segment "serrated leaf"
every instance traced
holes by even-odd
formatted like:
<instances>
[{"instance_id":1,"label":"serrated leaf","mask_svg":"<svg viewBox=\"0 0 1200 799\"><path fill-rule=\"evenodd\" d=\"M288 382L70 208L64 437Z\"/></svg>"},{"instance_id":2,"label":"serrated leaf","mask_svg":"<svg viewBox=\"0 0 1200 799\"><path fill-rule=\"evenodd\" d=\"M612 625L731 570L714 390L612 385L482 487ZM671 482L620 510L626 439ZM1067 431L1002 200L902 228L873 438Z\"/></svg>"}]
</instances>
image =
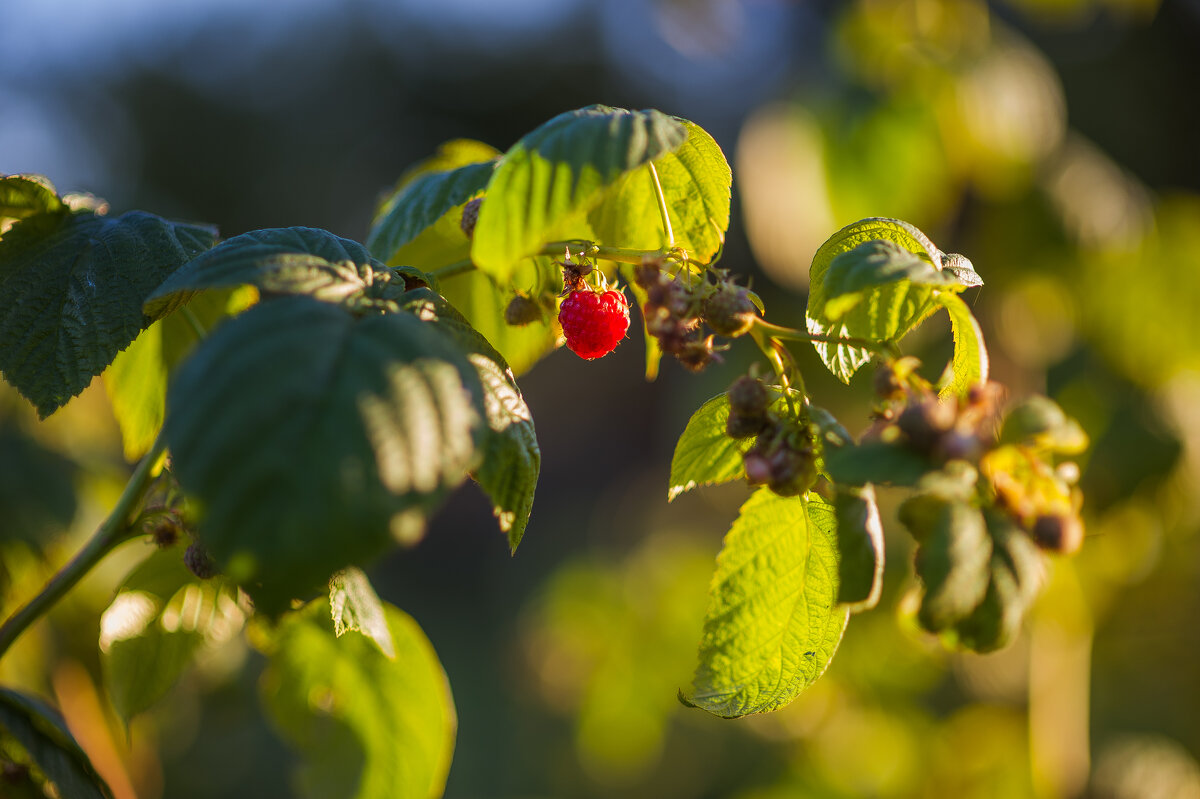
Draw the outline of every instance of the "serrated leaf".
<instances>
[{"instance_id":1,"label":"serrated leaf","mask_svg":"<svg viewBox=\"0 0 1200 799\"><path fill-rule=\"evenodd\" d=\"M59 713L38 699L11 689L0 688L0 729L17 740L57 790L57 795L74 799L112 799L112 793L68 730Z\"/></svg>"},{"instance_id":2,"label":"serrated leaf","mask_svg":"<svg viewBox=\"0 0 1200 799\"><path fill-rule=\"evenodd\" d=\"M672 500L679 495L700 485L714 485L738 479L745 476L742 453L737 441L726 434L726 425L729 413L728 395L723 393L705 402L690 418L676 445L672 459L668 500Z\"/></svg>"},{"instance_id":3,"label":"serrated leaf","mask_svg":"<svg viewBox=\"0 0 1200 799\"><path fill-rule=\"evenodd\" d=\"M889 240L871 240L863 242L852 249L841 253L833 258L825 275L824 290L827 298L823 314L829 319L835 321L840 319L874 290L886 285L902 281L931 286L953 286L957 281L953 274L941 271L929 261Z\"/></svg>"},{"instance_id":4,"label":"serrated leaf","mask_svg":"<svg viewBox=\"0 0 1200 799\"><path fill-rule=\"evenodd\" d=\"M188 263L174 274L145 301L146 315L159 319L182 305L197 291L252 285L266 293L307 295L323 301L338 303L363 294L378 280L390 280L391 273L360 244L320 229L294 227L256 230L229 239Z\"/></svg>"},{"instance_id":5,"label":"serrated leaf","mask_svg":"<svg viewBox=\"0 0 1200 799\"><path fill-rule=\"evenodd\" d=\"M375 643L383 654L391 659L396 659L395 645L388 627L383 605L365 573L360 569L349 567L338 572L331 578L329 586L329 603L335 636L339 638L349 631L359 632Z\"/></svg>"},{"instance_id":6,"label":"serrated leaf","mask_svg":"<svg viewBox=\"0 0 1200 799\"><path fill-rule=\"evenodd\" d=\"M426 516L475 467L483 437L484 400L476 371L458 345L409 313L356 316L341 307L301 296L279 298L258 305L216 329L179 370L169 390L165 432L178 479L185 490L201 501L200 539L225 572L249 589L260 609L279 610L292 598L317 589L338 569L379 556L392 542L411 543L423 533Z\"/></svg>"},{"instance_id":7,"label":"serrated leaf","mask_svg":"<svg viewBox=\"0 0 1200 799\"><path fill-rule=\"evenodd\" d=\"M121 433L125 458L131 462L140 458L150 450L161 428L165 415L168 376L198 342L204 332L213 328L223 317L248 307L258 295L249 287L241 290L226 290L207 292L194 296L185 307L202 329L197 330L179 309L152 324L127 348L118 354L103 375L103 382Z\"/></svg>"},{"instance_id":8,"label":"serrated leaf","mask_svg":"<svg viewBox=\"0 0 1200 799\"><path fill-rule=\"evenodd\" d=\"M523 536L531 510L540 468L540 451L530 411L504 358L443 298L428 289L419 289L407 293L397 300L401 307L426 322L437 325L438 329L456 342L475 368L483 389L484 408L488 429L482 445L482 461L471 475L490 498L501 530L507 534L510 550L514 553Z\"/></svg>"},{"instance_id":9,"label":"serrated leaf","mask_svg":"<svg viewBox=\"0 0 1200 799\"><path fill-rule=\"evenodd\" d=\"M860 338L878 342L897 341L933 310L931 299L933 291L931 287L906 281L890 283L878 287L837 320L831 319L825 312L830 297L826 283L828 273L836 257L870 241L887 241L940 269L943 255L925 235L908 223L893 219L871 218L851 224L831 236L816 252L810 270L810 286L806 317L807 329L811 334L841 338ZM872 355L868 349L850 345L815 341L814 346L828 369L842 381L848 383L850 378Z\"/></svg>"},{"instance_id":10,"label":"serrated leaf","mask_svg":"<svg viewBox=\"0 0 1200 799\"><path fill-rule=\"evenodd\" d=\"M937 292L933 298L949 312L954 342L954 351L950 367L950 376L939 392L940 397L953 396L965 397L970 387L984 382L988 379L989 364L988 355L979 324L965 302L958 295L948 292Z\"/></svg>"},{"instance_id":11,"label":"serrated leaf","mask_svg":"<svg viewBox=\"0 0 1200 799\"><path fill-rule=\"evenodd\" d=\"M156 550L126 577L112 602L101 617L99 644L106 688L115 710L126 721L152 706L165 696L203 648L222 643L240 631L246 615L238 601L237 589L222 577L199 581L183 563L183 547Z\"/></svg>"},{"instance_id":12,"label":"serrated leaf","mask_svg":"<svg viewBox=\"0 0 1200 799\"><path fill-rule=\"evenodd\" d=\"M985 511L988 532L993 541L988 588L983 599L973 612L945 636L949 643L982 653L995 651L1008 645L1018 635L1025 614L1039 592L1043 577L1042 556L1028 536L1005 514Z\"/></svg>"},{"instance_id":13,"label":"serrated leaf","mask_svg":"<svg viewBox=\"0 0 1200 799\"><path fill-rule=\"evenodd\" d=\"M35 223L47 217L43 214L15 224L0 239L0 370L11 384L35 405L41 418L49 415L79 393L152 321L142 316L144 299L180 266L213 245L215 234L210 228L173 223L143 212L130 212L113 219L84 213L55 216L51 227Z\"/></svg>"},{"instance_id":14,"label":"serrated leaf","mask_svg":"<svg viewBox=\"0 0 1200 799\"><path fill-rule=\"evenodd\" d=\"M838 583L837 542L832 508L817 499L783 498L761 488L742 508L727 537L717 561L692 692L682 700L726 719L783 708L823 673L840 642L849 615L845 607L837 605Z\"/></svg>"},{"instance_id":15,"label":"serrated leaf","mask_svg":"<svg viewBox=\"0 0 1200 799\"><path fill-rule=\"evenodd\" d=\"M381 215L373 225L367 239L367 247L383 261L391 260L398 251L452 210L461 206L484 190L491 177L498 159L494 158L488 161L467 164L448 171L430 172L417 177L398 191L385 207Z\"/></svg>"},{"instance_id":16,"label":"serrated leaf","mask_svg":"<svg viewBox=\"0 0 1200 799\"><path fill-rule=\"evenodd\" d=\"M870 441L857 445L849 445L833 450L825 449L825 465L830 475L836 483L847 485L862 485L873 482L881 485L910 486L915 484L934 467L922 456L898 443L887 443L880 441Z\"/></svg>"},{"instance_id":17,"label":"serrated leaf","mask_svg":"<svg viewBox=\"0 0 1200 799\"><path fill-rule=\"evenodd\" d=\"M0 234L8 227L8 223L20 221L39 214L55 214L64 210L64 206L52 184L42 175L11 175L0 178Z\"/></svg>"},{"instance_id":18,"label":"serrated leaf","mask_svg":"<svg viewBox=\"0 0 1200 799\"><path fill-rule=\"evenodd\" d=\"M306 760L294 775L297 795L314 799L339 796L348 799L433 799L442 795L454 745L457 721L448 682L431 644L413 619L391 605L384 605L385 622L395 646L395 658L387 658L371 641L359 636L336 637L332 628L328 603L321 599L286 617L262 644L270 660L261 682L261 698L280 734L302 752Z\"/></svg>"},{"instance_id":19,"label":"serrated leaf","mask_svg":"<svg viewBox=\"0 0 1200 799\"><path fill-rule=\"evenodd\" d=\"M875 607L881 595L885 554L883 532L873 487L869 485L864 487L836 486L833 507L835 516L839 557L839 581L838 602L847 606L852 614Z\"/></svg>"},{"instance_id":20,"label":"serrated leaf","mask_svg":"<svg viewBox=\"0 0 1200 799\"><path fill-rule=\"evenodd\" d=\"M470 258L480 269L504 282L520 259L537 253L541 247L556 237L571 218L586 215L621 176L682 146L688 134L683 124L655 110L630 112L597 105L558 115L521 139L505 154L490 181L474 233Z\"/></svg>"},{"instance_id":21,"label":"serrated leaf","mask_svg":"<svg viewBox=\"0 0 1200 799\"><path fill-rule=\"evenodd\" d=\"M676 246L684 248L695 261L706 262L720 251L729 222L732 173L720 148L708 133L692 122L679 120L686 129L687 139L677 150L663 155L653 161L667 205ZM667 246L652 175L647 168L640 168L625 175L606 191L603 200L588 216L598 240L612 245L635 249L656 250Z\"/></svg>"}]
</instances>

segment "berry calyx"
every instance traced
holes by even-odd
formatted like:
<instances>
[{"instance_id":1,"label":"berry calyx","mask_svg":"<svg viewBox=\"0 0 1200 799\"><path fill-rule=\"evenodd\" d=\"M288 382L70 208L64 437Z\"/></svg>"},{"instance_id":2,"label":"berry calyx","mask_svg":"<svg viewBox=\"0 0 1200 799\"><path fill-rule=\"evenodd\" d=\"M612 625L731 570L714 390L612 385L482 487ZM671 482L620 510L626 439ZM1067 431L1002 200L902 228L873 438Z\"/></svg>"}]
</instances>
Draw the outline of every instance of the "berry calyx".
<instances>
[{"instance_id":1,"label":"berry calyx","mask_svg":"<svg viewBox=\"0 0 1200 799\"><path fill-rule=\"evenodd\" d=\"M630 318L627 300L622 292L613 290L597 292L585 288L572 291L560 305L559 320L569 349L582 358L590 360L602 357L613 351L626 334L629 326Z\"/></svg>"}]
</instances>

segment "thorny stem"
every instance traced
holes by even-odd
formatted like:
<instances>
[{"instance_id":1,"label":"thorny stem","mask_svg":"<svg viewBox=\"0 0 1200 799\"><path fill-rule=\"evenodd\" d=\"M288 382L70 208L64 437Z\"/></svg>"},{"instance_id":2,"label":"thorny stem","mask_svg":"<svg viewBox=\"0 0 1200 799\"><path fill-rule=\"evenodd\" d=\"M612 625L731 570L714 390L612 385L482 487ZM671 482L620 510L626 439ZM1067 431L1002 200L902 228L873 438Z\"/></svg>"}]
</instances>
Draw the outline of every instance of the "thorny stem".
<instances>
[{"instance_id":1,"label":"thorny stem","mask_svg":"<svg viewBox=\"0 0 1200 799\"><path fill-rule=\"evenodd\" d=\"M161 433L149 452L139 463L113 509L84 547L46 585L39 594L18 610L0 627L0 658L7 651L20 635L84 577L100 560L117 546L136 534L133 528L139 508L153 480L153 467L159 462L166 447L165 437Z\"/></svg>"},{"instance_id":2,"label":"thorny stem","mask_svg":"<svg viewBox=\"0 0 1200 799\"><path fill-rule=\"evenodd\" d=\"M656 169L652 161L647 163L654 187L658 204L658 207L667 243L667 249L673 249L675 246L675 241L664 194L661 185Z\"/></svg>"}]
</instances>

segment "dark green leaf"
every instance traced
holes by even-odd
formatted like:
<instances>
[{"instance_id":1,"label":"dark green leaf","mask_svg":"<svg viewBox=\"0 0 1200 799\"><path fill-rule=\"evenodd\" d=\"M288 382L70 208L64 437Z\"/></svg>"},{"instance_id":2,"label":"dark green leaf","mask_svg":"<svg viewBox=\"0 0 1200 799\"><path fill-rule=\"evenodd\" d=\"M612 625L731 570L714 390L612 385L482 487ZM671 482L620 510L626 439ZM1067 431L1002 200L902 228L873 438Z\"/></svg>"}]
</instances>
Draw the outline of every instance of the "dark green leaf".
<instances>
[{"instance_id":1,"label":"dark green leaf","mask_svg":"<svg viewBox=\"0 0 1200 799\"><path fill-rule=\"evenodd\" d=\"M337 638L330 622L330 607L323 599L286 617L264 643L270 661L261 681L261 697L280 733L305 755L305 762L296 775L296 793L305 798L392 799L399 797L424 799L441 796L453 751L456 728L455 711L447 680L434 650L414 620L389 604L384 607L387 626L395 646L395 658L388 658L368 639L357 635Z\"/></svg>"},{"instance_id":2,"label":"dark green leaf","mask_svg":"<svg viewBox=\"0 0 1200 799\"><path fill-rule=\"evenodd\" d=\"M394 642L388 628L384 608L365 573L353 566L337 572L330 580L329 603L336 637L340 637L351 630L359 632L374 642L385 656L394 659L396 655Z\"/></svg>"},{"instance_id":3,"label":"dark green leaf","mask_svg":"<svg viewBox=\"0 0 1200 799\"><path fill-rule=\"evenodd\" d=\"M867 483L900 486L911 486L933 468L924 457L898 443L885 443L881 441L868 441L856 446L846 446L835 450L825 449L825 466L835 482L846 485L863 485Z\"/></svg>"},{"instance_id":4,"label":"dark green leaf","mask_svg":"<svg viewBox=\"0 0 1200 799\"><path fill-rule=\"evenodd\" d=\"M810 290L806 315L808 332L819 335L858 338L880 342L897 341L932 311L932 287L903 280L878 286L836 320L829 317L825 311L830 297L826 280L835 259L868 242L886 241L940 269L943 255L924 234L908 223L892 219L872 218L859 221L838 231L820 247L814 257L810 272ZM871 356L870 351L857 346L822 342L813 342L818 354L833 374L845 383Z\"/></svg>"},{"instance_id":5,"label":"dark green leaf","mask_svg":"<svg viewBox=\"0 0 1200 799\"><path fill-rule=\"evenodd\" d=\"M491 500L501 530L507 534L511 552L515 551L524 533L531 510L540 467L540 451L530 411L503 357L453 308L441 297L428 289L419 289L407 293L399 299L400 306L428 323L436 324L439 330L456 342L476 370L483 389L484 408L488 426L482 448L483 460L472 475Z\"/></svg>"},{"instance_id":6,"label":"dark green leaf","mask_svg":"<svg viewBox=\"0 0 1200 799\"><path fill-rule=\"evenodd\" d=\"M0 728L18 742L57 789L57 795L68 799L112 799L111 791L94 769L88 758L71 735L61 717L56 711L34 697L9 689L0 688Z\"/></svg>"},{"instance_id":7,"label":"dark green leaf","mask_svg":"<svg viewBox=\"0 0 1200 799\"><path fill-rule=\"evenodd\" d=\"M726 435L726 423L730 412L727 394L723 393L706 402L696 411L688 422L676 445L672 460L668 496L669 501L699 485L714 485L738 479L745 476L742 454L737 441Z\"/></svg>"},{"instance_id":8,"label":"dark green leaf","mask_svg":"<svg viewBox=\"0 0 1200 799\"><path fill-rule=\"evenodd\" d=\"M680 695L685 703L728 718L775 710L787 705L823 673L841 640L849 613L836 603L839 584L834 514L829 506L816 499L782 498L762 488L745 504L725 540L710 591L710 601L691 696Z\"/></svg>"},{"instance_id":9,"label":"dark green leaf","mask_svg":"<svg viewBox=\"0 0 1200 799\"><path fill-rule=\"evenodd\" d=\"M143 212L130 212L114 219L88 214L61 215L50 228L32 224L45 216L35 216L10 228L0 240L0 367L6 379L36 406L40 416L47 416L85 388L150 321L143 316L142 301L174 271L213 244L215 233L209 228L173 223Z\"/></svg>"},{"instance_id":10,"label":"dark green leaf","mask_svg":"<svg viewBox=\"0 0 1200 799\"><path fill-rule=\"evenodd\" d=\"M206 581L197 579L184 564L182 546L155 551L127 577L101 619L100 648L106 688L115 710L125 721L151 707L167 694L201 650L224 642L241 630L246 614L239 604L237 589L220 576Z\"/></svg>"},{"instance_id":11,"label":"dark green leaf","mask_svg":"<svg viewBox=\"0 0 1200 799\"><path fill-rule=\"evenodd\" d=\"M979 324L965 302L955 294L948 292L938 292L933 299L946 308L949 313L954 341L954 352L950 366L950 377L938 394L942 396L953 396L964 397L972 386L985 382L988 378L989 364L988 355Z\"/></svg>"},{"instance_id":12,"label":"dark green leaf","mask_svg":"<svg viewBox=\"0 0 1200 799\"><path fill-rule=\"evenodd\" d=\"M157 319L181 306L197 291L251 285L270 293L308 295L320 300L338 303L363 294L377 280L390 279L391 273L361 245L320 229L295 227L251 231L223 242L177 271L145 301L146 314Z\"/></svg>"},{"instance_id":13,"label":"dark green leaf","mask_svg":"<svg viewBox=\"0 0 1200 799\"><path fill-rule=\"evenodd\" d=\"M935 633L952 627L970 615L983 600L989 584L989 567L992 549L981 510L961 501L946 501L929 494L908 499L900 508L900 518L920 543L915 558L915 569L924 589L917 619L925 629Z\"/></svg>"},{"instance_id":14,"label":"dark green leaf","mask_svg":"<svg viewBox=\"0 0 1200 799\"><path fill-rule=\"evenodd\" d=\"M227 574L250 588L260 609L282 609L290 598L318 589L337 569L373 558L394 542L411 543L423 533L426 516L476 465L482 436L483 396L477 373L457 344L411 314L393 313L358 318L340 307L305 297L288 297L261 304L219 327L181 367L170 389L165 431L180 484L203 503L200 538Z\"/></svg>"},{"instance_id":15,"label":"dark green leaf","mask_svg":"<svg viewBox=\"0 0 1200 799\"><path fill-rule=\"evenodd\" d=\"M448 171L432 172L419 176L399 190L386 206L381 216L372 227L367 239L367 247L382 260L388 261L403 247L453 209L458 208L477 195L487 186L496 164L494 159L477 163L470 163Z\"/></svg>"},{"instance_id":16,"label":"dark green leaf","mask_svg":"<svg viewBox=\"0 0 1200 799\"><path fill-rule=\"evenodd\" d=\"M1026 533L1006 514L993 511L985 514L988 531L992 538L993 546L987 592L977 608L945 636L950 643L981 653L991 652L1007 646L1018 634L1025 614L1040 590L1043 577L1042 556Z\"/></svg>"},{"instance_id":17,"label":"dark green leaf","mask_svg":"<svg viewBox=\"0 0 1200 799\"><path fill-rule=\"evenodd\" d=\"M602 199L605 189L614 184L621 176L680 147L688 136L685 125L657 111L633 112L601 106L592 106L557 116L521 139L504 155L487 188L472 242L471 258L480 269L505 282L520 259L536 254L547 242L566 236L565 226L574 217L584 215Z\"/></svg>"},{"instance_id":18,"label":"dark green leaf","mask_svg":"<svg viewBox=\"0 0 1200 799\"><path fill-rule=\"evenodd\" d=\"M885 553L882 527L872 485L861 488L837 486L833 506L836 518L837 541L839 554L839 582L838 603L846 605L852 613L874 608L881 595ZM810 504L810 516L814 513Z\"/></svg>"}]
</instances>

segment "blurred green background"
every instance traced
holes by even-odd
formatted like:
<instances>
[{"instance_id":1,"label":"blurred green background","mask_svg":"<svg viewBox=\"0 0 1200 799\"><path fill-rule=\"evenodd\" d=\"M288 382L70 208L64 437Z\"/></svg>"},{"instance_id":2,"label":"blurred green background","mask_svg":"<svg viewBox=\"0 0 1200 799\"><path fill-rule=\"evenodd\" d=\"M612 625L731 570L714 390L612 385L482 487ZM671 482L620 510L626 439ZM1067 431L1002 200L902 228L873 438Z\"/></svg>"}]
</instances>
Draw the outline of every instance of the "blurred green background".
<instances>
[{"instance_id":1,"label":"blurred green background","mask_svg":"<svg viewBox=\"0 0 1200 799\"><path fill-rule=\"evenodd\" d=\"M694 120L715 135L734 168L734 212L723 266L750 278L775 322L801 325L810 256L834 230L863 216L897 216L920 226L942 249L968 254L987 285L967 293L990 345L993 375L1016 393L1047 392L1085 425L1094 445L1082 463L1087 539L1078 557L1053 562L1050 583L1014 647L989 657L949 654L905 627L897 610L912 579L909 540L892 518L896 497L882 494L889 562L882 606L854 619L826 677L790 708L769 716L726 722L680 706L675 691L689 682L715 553L748 488L735 484L665 502L670 453L691 412L745 369L755 353L738 341L721 364L696 377L670 363L647 385L637 339L592 364L557 352L520 379L543 449L543 470L528 534L512 559L479 491L464 485L417 548L396 553L370 570L381 595L416 617L436 647L451 681L460 723L447 797L735 797L1200 797L1200 491L1200 101L1200 4L1192 0L867 0L797 3L762 0L581 0L237 3L50 0L6 8L0 31L0 171L46 173L62 191L94 191L113 205L217 224L225 237L263 226L312 225L362 240L377 196L445 139L469 136L502 148L558 112L593 103L659 109ZM111 557L3 661L0 680L52 697L121 797L287 796L293 757L263 722L255 694L262 661L238 639L210 652L164 704L121 732L98 692L97 621L122 575L151 549L138 540ZM100 385L43 424L7 386L0 393L0 595L6 616L73 553L111 506L129 471ZM870 374L843 388L803 349L797 350L810 391L857 433L868 423ZM945 323L926 325L904 348L940 369L951 349Z\"/></svg>"}]
</instances>

